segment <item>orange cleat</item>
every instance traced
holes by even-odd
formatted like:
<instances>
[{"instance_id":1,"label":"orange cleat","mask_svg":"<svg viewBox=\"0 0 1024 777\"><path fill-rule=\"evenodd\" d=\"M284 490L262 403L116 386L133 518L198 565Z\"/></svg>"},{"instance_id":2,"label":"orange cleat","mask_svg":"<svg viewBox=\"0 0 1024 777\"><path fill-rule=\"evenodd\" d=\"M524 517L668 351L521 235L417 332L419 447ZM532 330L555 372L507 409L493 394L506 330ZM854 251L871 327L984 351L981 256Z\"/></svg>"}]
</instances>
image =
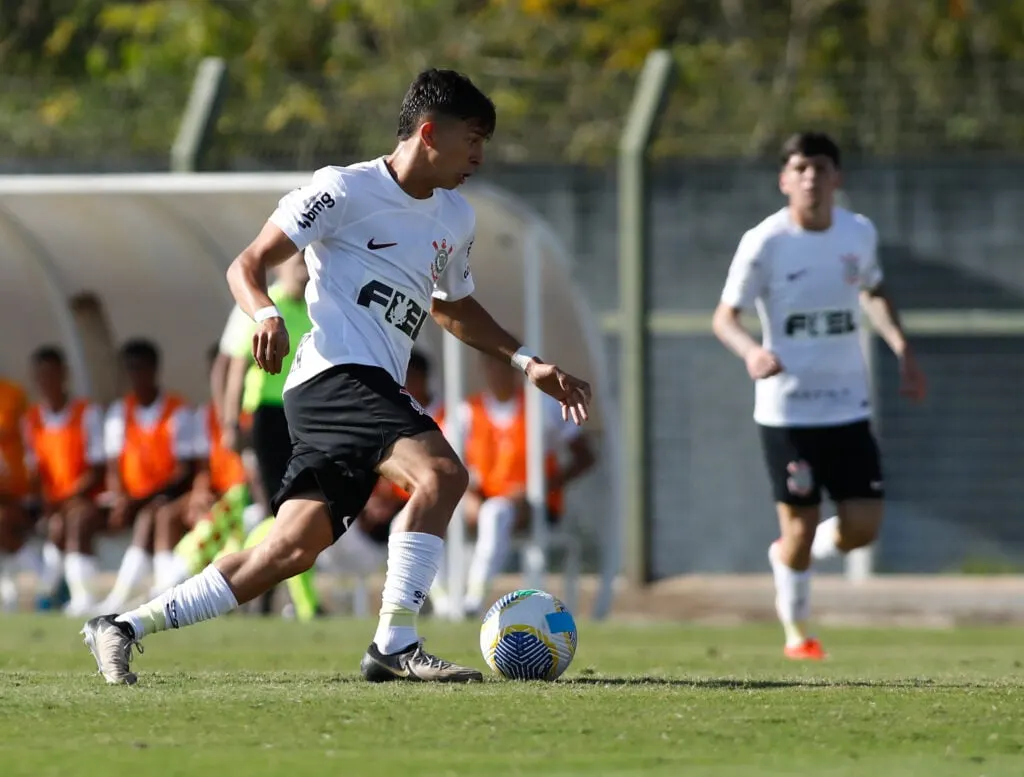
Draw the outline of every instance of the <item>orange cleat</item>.
<instances>
[{"instance_id":1,"label":"orange cleat","mask_svg":"<svg viewBox=\"0 0 1024 777\"><path fill-rule=\"evenodd\" d=\"M784 651L784 655L788 658L795 660L824 660L827 656L820 642L814 638L808 638L798 645L785 647Z\"/></svg>"}]
</instances>

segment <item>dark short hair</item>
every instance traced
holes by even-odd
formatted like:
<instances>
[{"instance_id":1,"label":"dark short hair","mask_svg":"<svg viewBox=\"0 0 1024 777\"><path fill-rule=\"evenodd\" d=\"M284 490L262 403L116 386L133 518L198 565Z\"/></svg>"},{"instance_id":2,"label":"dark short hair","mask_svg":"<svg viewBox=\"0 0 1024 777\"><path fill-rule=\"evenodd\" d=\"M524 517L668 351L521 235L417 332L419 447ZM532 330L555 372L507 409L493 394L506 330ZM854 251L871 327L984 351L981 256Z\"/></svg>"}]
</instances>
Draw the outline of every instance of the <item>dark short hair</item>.
<instances>
[{"instance_id":1,"label":"dark short hair","mask_svg":"<svg viewBox=\"0 0 1024 777\"><path fill-rule=\"evenodd\" d=\"M63 366L67 363L63 352L58 346L52 345L45 345L36 349L32 354L31 359L31 363L35 365L47 363Z\"/></svg>"},{"instance_id":2,"label":"dark short hair","mask_svg":"<svg viewBox=\"0 0 1024 777\"><path fill-rule=\"evenodd\" d=\"M454 70L429 69L420 73L410 85L404 97L399 116L397 136L402 140L408 140L425 120L437 117L476 122L486 137L492 137L496 126L496 113L494 103L476 87L468 77Z\"/></svg>"},{"instance_id":3,"label":"dark short hair","mask_svg":"<svg viewBox=\"0 0 1024 777\"><path fill-rule=\"evenodd\" d=\"M408 369L419 372L426 376L430 374L430 363L428 357L421 351L417 350L413 350L409 359Z\"/></svg>"},{"instance_id":4,"label":"dark short hair","mask_svg":"<svg viewBox=\"0 0 1024 777\"><path fill-rule=\"evenodd\" d=\"M141 338L133 338L124 343L121 349L121 357L123 361L136 360L154 368L158 367L160 358L159 350L155 343L147 339Z\"/></svg>"},{"instance_id":5,"label":"dark short hair","mask_svg":"<svg viewBox=\"0 0 1024 777\"><path fill-rule=\"evenodd\" d=\"M841 157L839 147L831 137L824 132L810 131L796 133L789 137L781 147L780 158L780 163L782 167L786 166L792 156L800 154L807 157L822 156L829 158L838 170L841 165Z\"/></svg>"}]
</instances>

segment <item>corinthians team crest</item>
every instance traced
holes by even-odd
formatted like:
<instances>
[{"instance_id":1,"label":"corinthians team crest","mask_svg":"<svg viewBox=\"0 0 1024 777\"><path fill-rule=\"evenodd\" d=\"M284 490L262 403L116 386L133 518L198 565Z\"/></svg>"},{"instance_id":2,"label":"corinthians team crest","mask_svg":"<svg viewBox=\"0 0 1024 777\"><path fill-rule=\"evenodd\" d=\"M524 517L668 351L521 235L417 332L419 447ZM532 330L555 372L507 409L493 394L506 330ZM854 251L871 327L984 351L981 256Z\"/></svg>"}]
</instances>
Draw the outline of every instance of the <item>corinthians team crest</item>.
<instances>
[{"instance_id":1,"label":"corinthians team crest","mask_svg":"<svg viewBox=\"0 0 1024 777\"><path fill-rule=\"evenodd\" d=\"M433 241L432 245L436 252L431 267L432 279L436 282L446 267L449 260L450 251L453 246L449 246L445 238L440 243Z\"/></svg>"}]
</instances>

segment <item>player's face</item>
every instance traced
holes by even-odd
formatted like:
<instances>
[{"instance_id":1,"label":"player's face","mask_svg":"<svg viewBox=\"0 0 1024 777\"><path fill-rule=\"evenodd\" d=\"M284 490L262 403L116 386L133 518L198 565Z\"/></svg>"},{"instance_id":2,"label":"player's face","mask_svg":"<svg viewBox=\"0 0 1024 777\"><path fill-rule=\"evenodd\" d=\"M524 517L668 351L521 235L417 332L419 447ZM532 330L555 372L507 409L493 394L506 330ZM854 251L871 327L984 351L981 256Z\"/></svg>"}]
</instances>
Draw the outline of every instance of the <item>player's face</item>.
<instances>
[{"instance_id":1,"label":"player's face","mask_svg":"<svg viewBox=\"0 0 1024 777\"><path fill-rule=\"evenodd\" d=\"M135 395L146 396L152 394L156 388L156 368L145 360L130 358L125 361L124 367L130 389Z\"/></svg>"},{"instance_id":2,"label":"player's face","mask_svg":"<svg viewBox=\"0 0 1024 777\"><path fill-rule=\"evenodd\" d=\"M47 360L39 362L34 365L33 372L34 381L41 395L47 398L58 398L63 394L65 385L66 373L64 366L59 363Z\"/></svg>"},{"instance_id":3,"label":"player's face","mask_svg":"<svg viewBox=\"0 0 1024 777\"><path fill-rule=\"evenodd\" d=\"M801 154L793 154L789 159L780 176L780 189L789 199L791 205L802 211L814 211L832 207L834 194L840 183L839 172L830 158L821 155L809 157Z\"/></svg>"},{"instance_id":4,"label":"player's face","mask_svg":"<svg viewBox=\"0 0 1024 777\"><path fill-rule=\"evenodd\" d=\"M429 157L437 177L438 188L453 189L465 182L483 162L486 137L478 123L471 121L441 119L437 121L426 122L421 129L424 141L429 150Z\"/></svg>"}]
</instances>

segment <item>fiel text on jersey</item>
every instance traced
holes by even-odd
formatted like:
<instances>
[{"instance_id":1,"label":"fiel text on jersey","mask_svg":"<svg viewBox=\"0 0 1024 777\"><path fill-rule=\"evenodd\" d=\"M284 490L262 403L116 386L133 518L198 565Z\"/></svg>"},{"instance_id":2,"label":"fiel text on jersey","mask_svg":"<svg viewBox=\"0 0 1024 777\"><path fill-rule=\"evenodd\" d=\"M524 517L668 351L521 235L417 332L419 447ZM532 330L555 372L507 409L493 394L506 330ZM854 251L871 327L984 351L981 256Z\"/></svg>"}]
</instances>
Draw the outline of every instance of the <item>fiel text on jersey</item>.
<instances>
[{"instance_id":1,"label":"fiel text on jersey","mask_svg":"<svg viewBox=\"0 0 1024 777\"><path fill-rule=\"evenodd\" d=\"M302 206L305 210L298 222L299 226L304 229L310 228L316 220L319 214L328 209L335 207L336 202L330 193L325 192L321 192L308 198L304 201Z\"/></svg>"},{"instance_id":2,"label":"fiel text on jersey","mask_svg":"<svg viewBox=\"0 0 1024 777\"><path fill-rule=\"evenodd\" d=\"M408 295L379 280L371 280L362 287L357 298L357 304L371 310L374 304L382 308L384 321L405 334L412 340L416 340L425 321L429 316L429 312Z\"/></svg>"}]
</instances>

